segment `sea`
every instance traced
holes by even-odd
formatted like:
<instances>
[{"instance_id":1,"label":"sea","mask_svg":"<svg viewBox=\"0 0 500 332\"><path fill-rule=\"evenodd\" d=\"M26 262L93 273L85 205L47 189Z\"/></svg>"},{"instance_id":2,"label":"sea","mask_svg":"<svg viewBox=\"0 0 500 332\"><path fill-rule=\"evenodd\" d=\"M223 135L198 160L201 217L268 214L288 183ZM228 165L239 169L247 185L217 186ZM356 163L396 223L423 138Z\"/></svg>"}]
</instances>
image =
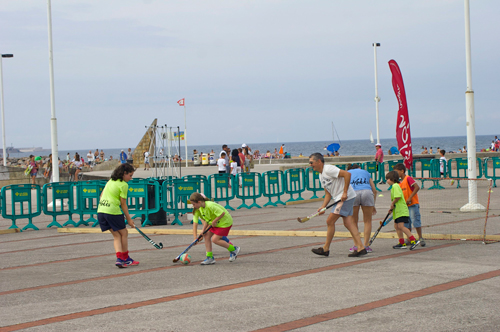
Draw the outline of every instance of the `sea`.
<instances>
[{"instance_id":1,"label":"sea","mask_svg":"<svg viewBox=\"0 0 500 332\"><path fill-rule=\"evenodd\" d=\"M226 144L232 149L241 147L242 143L246 143L253 151L259 150L261 154L265 154L268 150L272 153L275 149L279 149L281 144L285 144L285 151L293 157L301 155L308 156L313 153L318 152L325 154L329 152L324 149L333 141L313 141L309 142L288 142L266 143L255 143L247 142ZM455 152L467 145L467 140L466 136L455 136L451 137L418 137L412 138L412 149L414 154L420 154L424 147L432 148L436 154L438 149L443 149L448 153ZM375 145L367 139L365 140L338 140L334 142L340 144L339 152L341 156L358 155L375 155ZM213 150L217 155L221 150L222 144L213 144L209 145L188 145L188 158L191 160L193 156L193 150L196 149L198 153L209 153ZM494 135L478 135L476 138L476 151L489 148L492 140L494 139ZM69 152L72 160L76 151L85 159L89 150L94 153L95 149L73 149L71 150L59 150L59 155L60 159L64 160ZM50 149L45 149L41 151L21 153L10 153L9 156L14 158L27 157L31 154L43 156L47 156L51 153ZM112 155L114 159L118 158L122 149L127 151L129 147L119 147L115 148L103 149L106 159ZM393 139L381 139L380 141L384 154L388 154L388 150L392 147L397 147L397 142L395 138ZM176 146L171 152L172 155L179 154L184 158L185 152L185 148L181 143L180 153Z\"/></svg>"}]
</instances>

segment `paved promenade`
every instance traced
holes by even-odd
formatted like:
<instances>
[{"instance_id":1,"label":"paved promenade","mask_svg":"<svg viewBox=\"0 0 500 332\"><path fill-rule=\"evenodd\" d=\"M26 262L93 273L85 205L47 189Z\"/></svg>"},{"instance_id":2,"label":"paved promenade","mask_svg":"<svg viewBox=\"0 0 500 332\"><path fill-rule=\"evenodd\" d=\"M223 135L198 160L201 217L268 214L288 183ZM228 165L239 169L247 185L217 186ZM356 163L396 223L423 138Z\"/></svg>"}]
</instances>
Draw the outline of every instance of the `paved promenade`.
<instances>
[{"instance_id":1,"label":"paved promenade","mask_svg":"<svg viewBox=\"0 0 500 332\"><path fill-rule=\"evenodd\" d=\"M500 304L500 242L485 245L478 241L428 240L426 247L419 247L413 251L392 249L392 222L372 245L374 252L360 258L346 257L353 241L347 237L334 237L329 258L311 254L311 249L324 243L325 216L315 218L303 224L296 222L297 217L307 216L319 207L319 201L303 204L238 210L231 212L234 219L232 242L242 248L236 262L228 263L228 252L218 247L213 248L217 263L211 266L199 265L205 254L203 242L191 249L192 263L186 266L171 261L193 241L190 224L182 216L183 226L162 225L142 228L156 242L163 242L164 248L158 251L136 232L129 234L129 244L132 257L140 262L139 266L119 269L114 266L115 259L111 235L89 227L69 228L63 232L46 228L52 217L41 215L34 220L40 231L0 234L0 331L289 331L498 331L500 327L498 308ZM385 215L391 196L385 193L377 201L378 214L374 218L374 229ZM495 188L490 223L498 225L499 190ZM181 170L185 174L207 170L206 175L214 173L211 167L195 167ZM268 236L279 231L291 231L281 235L302 235L309 231L310 236ZM0 219L0 230L8 229L11 221ZM347 231L339 220L336 228L340 236ZM433 224L432 215L426 214L423 220ZM135 177L149 177L137 170ZM453 200L453 196L443 196L442 200ZM267 235L253 236L255 230ZM263 205L268 199L258 199L258 203ZM173 230L182 234L162 234ZM266 165L255 168L262 172ZM236 208L239 201L230 204ZM462 218L453 214L449 218Z\"/></svg>"}]
</instances>

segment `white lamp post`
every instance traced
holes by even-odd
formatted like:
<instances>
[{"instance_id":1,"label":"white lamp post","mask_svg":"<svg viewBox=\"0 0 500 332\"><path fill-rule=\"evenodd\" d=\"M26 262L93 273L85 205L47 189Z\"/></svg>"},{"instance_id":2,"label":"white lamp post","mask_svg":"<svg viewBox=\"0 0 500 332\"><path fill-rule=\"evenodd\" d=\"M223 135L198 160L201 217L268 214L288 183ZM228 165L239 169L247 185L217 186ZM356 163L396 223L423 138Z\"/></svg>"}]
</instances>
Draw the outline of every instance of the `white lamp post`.
<instances>
[{"instance_id":1,"label":"white lamp post","mask_svg":"<svg viewBox=\"0 0 500 332\"><path fill-rule=\"evenodd\" d=\"M5 125L4 108L4 104L3 83L2 62L3 57L4 58L12 58L14 54L1 54L0 61L0 86L1 108L2 127L3 159L3 166L7 166L7 159L6 142Z\"/></svg>"},{"instance_id":2,"label":"white lamp post","mask_svg":"<svg viewBox=\"0 0 500 332\"><path fill-rule=\"evenodd\" d=\"M57 128L57 122L55 110L54 78L53 61L52 31L51 16L51 1L47 0L48 10L48 30L49 52L49 65L50 89L51 111L51 139L52 161L52 178L53 182L59 182L59 170L58 151Z\"/></svg>"},{"instance_id":3,"label":"white lamp post","mask_svg":"<svg viewBox=\"0 0 500 332\"><path fill-rule=\"evenodd\" d=\"M471 51L470 24L470 17L469 0L465 0L465 36L466 58L466 67L467 89L465 94L466 96L466 115L467 137L468 179L476 179L477 175L476 156L475 122L474 99L474 93L472 87ZM485 207L478 203L477 202L477 181L469 181L468 190L469 202L459 209L462 211L470 211L485 210Z\"/></svg>"},{"instance_id":4,"label":"white lamp post","mask_svg":"<svg viewBox=\"0 0 500 332\"><path fill-rule=\"evenodd\" d=\"M378 96L378 90L377 69L377 47L380 47L380 43L373 43L372 45L374 48L374 58L375 78L375 93L376 113L376 128L377 140L377 144L380 144L379 123L379 111L378 104L380 100Z\"/></svg>"}]
</instances>

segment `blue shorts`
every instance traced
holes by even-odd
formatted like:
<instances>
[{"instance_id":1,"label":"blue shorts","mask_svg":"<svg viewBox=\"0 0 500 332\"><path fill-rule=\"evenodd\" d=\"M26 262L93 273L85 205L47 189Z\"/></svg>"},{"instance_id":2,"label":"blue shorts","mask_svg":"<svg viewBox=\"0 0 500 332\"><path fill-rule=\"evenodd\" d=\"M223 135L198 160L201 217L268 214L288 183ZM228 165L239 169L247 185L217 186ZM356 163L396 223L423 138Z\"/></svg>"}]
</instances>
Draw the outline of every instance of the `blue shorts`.
<instances>
[{"instance_id":1,"label":"blue shorts","mask_svg":"<svg viewBox=\"0 0 500 332\"><path fill-rule=\"evenodd\" d=\"M419 208L419 204L415 204L408 207L409 211L409 222L405 223L405 227L406 227L411 230L413 223L413 226L417 228L421 227L421 217Z\"/></svg>"},{"instance_id":2,"label":"blue shorts","mask_svg":"<svg viewBox=\"0 0 500 332\"><path fill-rule=\"evenodd\" d=\"M110 229L114 231L118 231L123 229L126 227L125 223L125 219L123 214L119 215L114 215L103 213L98 213L98 221L102 232L104 232Z\"/></svg>"},{"instance_id":3,"label":"blue shorts","mask_svg":"<svg viewBox=\"0 0 500 332\"><path fill-rule=\"evenodd\" d=\"M353 209L355 198L342 202L340 202L332 206L330 213L338 214L339 215L343 217L352 216L353 214ZM341 208L338 211L337 208Z\"/></svg>"}]
</instances>

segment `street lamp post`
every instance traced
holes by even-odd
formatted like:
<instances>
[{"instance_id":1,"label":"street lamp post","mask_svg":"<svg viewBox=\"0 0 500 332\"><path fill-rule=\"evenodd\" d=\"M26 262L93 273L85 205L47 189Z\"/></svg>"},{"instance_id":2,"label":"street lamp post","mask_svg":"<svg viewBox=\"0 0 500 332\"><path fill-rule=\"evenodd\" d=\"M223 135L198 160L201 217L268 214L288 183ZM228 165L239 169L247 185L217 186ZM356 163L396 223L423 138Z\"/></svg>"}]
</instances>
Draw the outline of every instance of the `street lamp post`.
<instances>
[{"instance_id":1,"label":"street lamp post","mask_svg":"<svg viewBox=\"0 0 500 332\"><path fill-rule=\"evenodd\" d=\"M375 78L375 93L376 113L376 126L377 140L377 144L380 144L379 123L379 111L378 104L380 100L378 96L378 89L377 68L377 47L380 47L381 43L373 43L372 45L374 48L374 58Z\"/></svg>"},{"instance_id":2,"label":"street lamp post","mask_svg":"<svg viewBox=\"0 0 500 332\"><path fill-rule=\"evenodd\" d=\"M3 83L2 63L2 59L5 58L12 58L14 54L1 54L0 61L0 88L1 108L2 128L2 132L3 154L3 166L7 166L7 160L6 155L7 157L6 146L6 141L5 126L4 105Z\"/></svg>"}]
</instances>

